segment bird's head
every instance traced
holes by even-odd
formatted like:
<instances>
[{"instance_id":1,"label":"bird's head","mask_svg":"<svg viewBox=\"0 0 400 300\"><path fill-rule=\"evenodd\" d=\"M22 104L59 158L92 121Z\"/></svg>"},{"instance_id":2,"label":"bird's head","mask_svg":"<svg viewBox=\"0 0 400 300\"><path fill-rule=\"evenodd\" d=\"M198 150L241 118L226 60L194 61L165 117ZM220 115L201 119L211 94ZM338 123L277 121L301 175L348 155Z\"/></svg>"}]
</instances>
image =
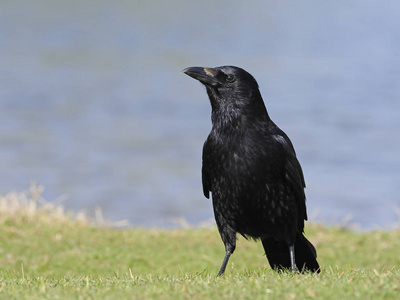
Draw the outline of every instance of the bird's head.
<instances>
[{"instance_id":1,"label":"bird's head","mask_svg":"<svg viewBox=\"0 0 400 300\"><path fill-rule=\"evenodd\" d=\"M214 68L202 67L190 67L181 71L197 80L198 80L205 85L213 110L213 111L231 109L238 109L246 107L251 107L257 109L260 105L265 108L263 101L260 94L257 82L251 74L241 68L232 66L222 66Z\"/></svg>"}]
</instances>

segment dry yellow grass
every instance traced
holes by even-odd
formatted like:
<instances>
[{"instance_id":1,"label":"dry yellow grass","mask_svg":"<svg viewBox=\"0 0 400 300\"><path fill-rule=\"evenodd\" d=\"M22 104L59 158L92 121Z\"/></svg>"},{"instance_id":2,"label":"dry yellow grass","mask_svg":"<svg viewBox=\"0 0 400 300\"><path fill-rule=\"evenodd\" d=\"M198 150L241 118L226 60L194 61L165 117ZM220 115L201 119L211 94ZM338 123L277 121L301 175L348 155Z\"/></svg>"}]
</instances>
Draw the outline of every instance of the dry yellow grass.
<instances>
[{"instance_id":1,"label":"dry yellow grass","mask_svg":"<svg viewBox=\"0 0 400 300\"><path fill-rule=\"evenodd\" d=\"M66 213L63 206L59 204L46 201L42 196L44 190L43 186L32 183L28 190L19 192L13 191L7 194L3 195L0 194L0 223L3 223L9 220L17 221L19 220L29 222L39 220L45 224L50 224L54 222L69 222L73 220L77 222L85 224L89 223L88 217L83 213Z\"/></svg>"}]
</instances>

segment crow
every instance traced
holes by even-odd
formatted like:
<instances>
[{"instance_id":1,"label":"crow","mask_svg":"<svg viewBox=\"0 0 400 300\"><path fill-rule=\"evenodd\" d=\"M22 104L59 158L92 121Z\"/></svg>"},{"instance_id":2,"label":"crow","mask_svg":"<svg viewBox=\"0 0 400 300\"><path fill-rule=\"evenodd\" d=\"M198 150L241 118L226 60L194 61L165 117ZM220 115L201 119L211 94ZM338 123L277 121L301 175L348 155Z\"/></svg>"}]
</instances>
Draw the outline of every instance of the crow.
<instances>
[{"instance_id":1,"label":"crow","mask_svg":"<svg viewBox=\"0 0 400 300\"><path fill-rule=\"evenodd\" d=\"M261 240L270 266L276 270L305 271L320 272L315 248L304 236L304 221L307 220L304 176L293 146L289 138L270 118L259 90L258 84L252 75L239 67L229 66L223 66L215 68L199 67L190 67L181 71L204 84L211 104L212 129L203 146L202 165L202 180L204 197L209 198L211 193L215 219L226 253L218 277L224 273L229 259L236 247L236 236L238 232L247 239Z\"/></svg>"}]
</instances>

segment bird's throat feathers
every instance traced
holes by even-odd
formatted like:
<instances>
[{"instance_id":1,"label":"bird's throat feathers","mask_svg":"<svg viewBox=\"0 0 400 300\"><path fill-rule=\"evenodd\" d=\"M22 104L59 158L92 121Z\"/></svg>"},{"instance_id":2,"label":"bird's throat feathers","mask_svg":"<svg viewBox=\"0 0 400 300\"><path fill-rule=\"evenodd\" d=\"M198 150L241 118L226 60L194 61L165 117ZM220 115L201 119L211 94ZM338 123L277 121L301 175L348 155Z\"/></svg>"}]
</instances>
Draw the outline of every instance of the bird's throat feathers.
<instances>
[{"instance_id":1,"label":"bird's throat feathers","mask_svg":"<svg viewBox=\"0 0 400 300\"><path fill-rule=\"evenodd\" d=\"M233 130L238 130L242 127L246 120L246 116L241 113L241 108L233 107L229 105L225 105L218 108L219 109L212 110L212 114L211 118L213 127L213 130L224 131L225 129L230 130L235 129Z\"/></svg>"},{"instance_id":2,"label":"bird's throat feathers","mask_svg":"<svg viewBox=\"0 0 400 300\"><path fill-rule=\"evenodd\" d=\"M229 131L233 130L237 132L246 129L248 129L259 122L268 122L270 119L262 99L261 97L260 100L250 104L232 98L228 99L210 97L210 100L212 108L211 121L212 119L213 130L222 131L228 130Z\"/></svg>"}]
</instances>

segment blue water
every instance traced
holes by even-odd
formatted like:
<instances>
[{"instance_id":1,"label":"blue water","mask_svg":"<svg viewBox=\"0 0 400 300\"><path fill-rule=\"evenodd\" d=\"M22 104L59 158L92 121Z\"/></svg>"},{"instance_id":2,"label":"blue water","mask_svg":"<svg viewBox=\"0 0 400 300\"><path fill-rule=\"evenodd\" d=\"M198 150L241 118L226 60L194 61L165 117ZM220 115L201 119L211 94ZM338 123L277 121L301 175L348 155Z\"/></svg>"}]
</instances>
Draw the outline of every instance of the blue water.
<instances>
[{"instance_id":1,"label":"blue water","mask_svg":"<svg viewBox=\"0 0 400 300\"><path fill-rule=\"evenodd\" d=\"M236 65L245 68L256 77L271 117L292 139L305 174L310 221L339 224L349 221L364 229L380 227L389 228L400 222L400 54L400 24L398 17L400 1L256 1L250 2L214 1L191 2L180 0L166 2L146 1L2 1L0 9L0 193L25 190L33 180L45 187L44 197L50 201L61 201L68 210L92 212L100 206L105 219L114 221L126 219L134 226L174 226L173 218L182 218L195 225L213 218L211 203L202 194L200 170L202 145L210 129L210 108L204 87L179 71L188 66Z\"/></svg>"}]
</instances>

